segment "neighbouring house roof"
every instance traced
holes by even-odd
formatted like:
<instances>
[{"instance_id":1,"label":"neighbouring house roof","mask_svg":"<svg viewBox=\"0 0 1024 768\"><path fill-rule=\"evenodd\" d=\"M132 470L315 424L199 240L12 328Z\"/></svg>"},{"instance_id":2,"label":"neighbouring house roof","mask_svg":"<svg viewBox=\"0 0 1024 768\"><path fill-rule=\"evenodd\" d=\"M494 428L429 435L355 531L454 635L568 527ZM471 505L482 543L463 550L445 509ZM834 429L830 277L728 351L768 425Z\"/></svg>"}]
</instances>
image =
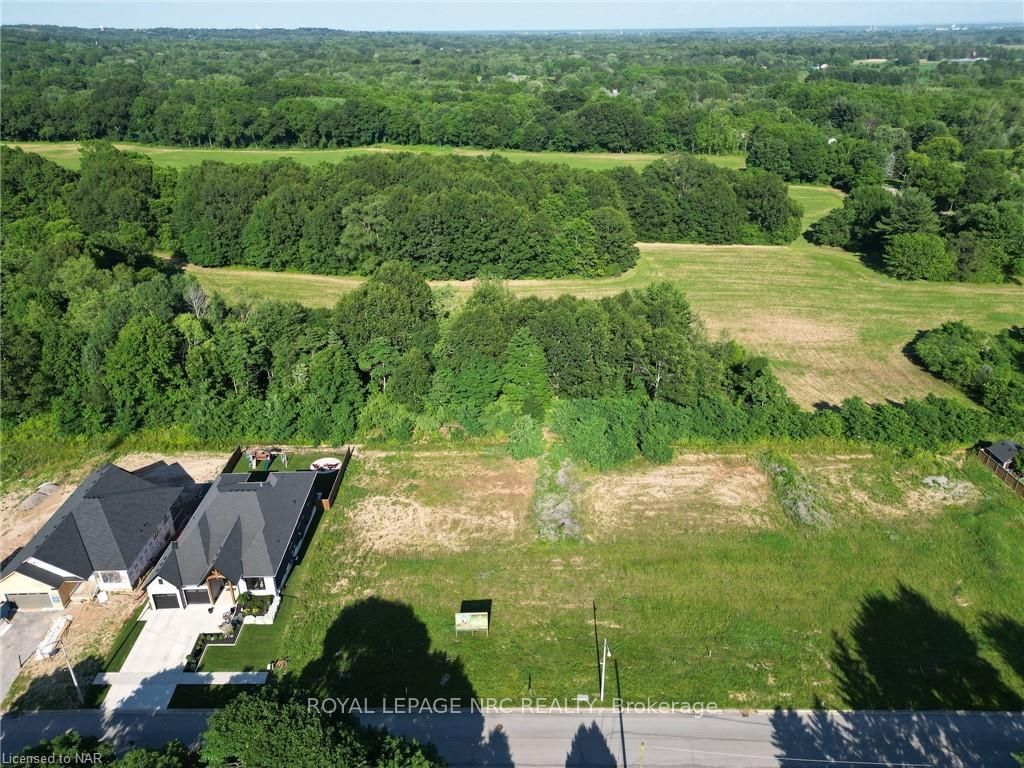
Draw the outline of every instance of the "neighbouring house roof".
<instances>
[{"instance_id":1,"label":"neighbouring house roof","mask_svg":"<svg viewBox=\"0 0 1024 768\"><path fill-rule=\"evenodd\" d=\"M284 560L292 535L304 508L312 495L318 473L310 471L262 473L224 473L215 481L177 541L168 548L154 570L154 578L159 577L179 587L201 584L214 568L234 583L244 576L274 576Z\"/></svg>"},{"instance_id":2,"label":"neighbouring house roof","mask_svg":"<svg viewBox=\"0 0 1024 768\"><path fill-rule=\"evenodd\" d=\"M990 446L985 450L998 461L1003 464L1011 461L1021 452L1021 446L1014 442L1008 440L1004 440Z\"/></svg>"},{"instance_id":3,"label":"neighbouring house roof","mask_svg":"<svg viewBox=\"0 0 1024 768\"><path fill-rule=\"evenodd\" d=\"M113 464L109 464L88 476L27 544L2 568L1 579L16 571L54 587L69 579L86 579L95 571L128 569L158 530L182 492L182 487L159 486Z\"/></svg>"},{"instance_id":4,"label":"neighbouring house roof","mask_svg":"<svg viewBox=\"0 0 1024 768\"><path fill-rule=\"evenodd\" d=\"M30 562L24 562L21 566L17 568L17 572L34 580L53 588L59 587L68 578L51 570L35 565Z\"/></svg>"}]
</instances>

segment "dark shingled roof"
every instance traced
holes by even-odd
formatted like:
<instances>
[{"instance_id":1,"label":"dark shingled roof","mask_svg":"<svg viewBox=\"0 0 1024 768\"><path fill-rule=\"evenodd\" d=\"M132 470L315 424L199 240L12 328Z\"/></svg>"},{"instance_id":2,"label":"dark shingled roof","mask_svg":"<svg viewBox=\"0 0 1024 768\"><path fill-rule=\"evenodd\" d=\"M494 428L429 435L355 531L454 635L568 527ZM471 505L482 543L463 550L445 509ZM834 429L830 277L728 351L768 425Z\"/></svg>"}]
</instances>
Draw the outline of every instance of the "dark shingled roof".
<instances>
[{"instance_id":1,"label":"dark shingled roof","mask_svg":"<svg viewBox=\"0 0 1024 768\"><path fill-rule=\"evenodd\" d=\"M214 568L234 583L244 576L273 576L283 562L289 542L303 510L311 495L318 473L310 471L274 472L259 481L251 481L248 473L222 474L213 484L179 538L165 552L154 571L155 575L179 587L201 584Z\"/></svg>"},{"instance_id":2,"label":"dark shingled roof","mask_svg":"<svg viewBox=\"0 0 1024 768\"><path fill-rule=\"evenodd\" d=\"M998 461L1002 464L1012 461L1021 451L1021 446L1013 441L1005 440L989 446L986 450Z\"/></svg>"},{"instance_id":3,"label":"dark shingled roof","mask_svg":"<svg viewBox=\"0 0 1024 768\"><path fill-rule=\"evenodd\" d=\"M17 570L20 573L53 588L59 587L66 579L63 577L50 571L26 562L21 565Z\"/></svg>"},{"instance_id":4,"label":"dark shingled roof","mask_svg":"<svg viewBox=\"0 0 1024 768\"><path fill-rule=\"evenodd\" d=\"M127 569L154 535L183 490L179 487L158 486L115 465L109 464L88 476L21 551L4 566L0 579L15 571L48 584L55 579L66 580L26 561L32 558L54 566L83 580L95 571Z\"/></svg>"}]
</instances>

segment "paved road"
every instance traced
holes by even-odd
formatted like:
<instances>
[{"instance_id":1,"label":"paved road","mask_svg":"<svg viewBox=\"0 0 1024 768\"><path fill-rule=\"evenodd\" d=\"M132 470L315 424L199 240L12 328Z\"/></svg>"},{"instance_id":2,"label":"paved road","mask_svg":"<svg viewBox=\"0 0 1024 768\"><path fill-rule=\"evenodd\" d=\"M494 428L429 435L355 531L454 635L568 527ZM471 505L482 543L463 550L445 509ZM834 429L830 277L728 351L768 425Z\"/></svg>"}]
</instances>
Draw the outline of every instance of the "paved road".
<instances>
[{"instance_id":1,"label":"paved road","mask_svg":"<svg viewBox=\"0 0 1024 768\"><path fill-rule=\"evenodd\" d=\"M853 713L767 712L746 716L733 710L699 718L680 714L618 713L606 709L587 713L474 713L454 715L363 715L364 723L387 727L404 736L433 741L454 768L576 768L764 768L896 766L907 768L1013 768L1010 751L1024 745L1024 713ZM2 719L4 756L28 744L71 728L113 739L123 748L131 743L157 745L175 737L187 743L194 743L205 723L207 712L169 712L147 715L101 715L97 713L42 713Z\"/></svg>"},{"instance_id":2,"label":"paved road","mask_svg":"<svg viewBox=\"0 0 1024 768\"><path fill-rule=\"evenodd\" d=\"M194 744L204 729L210 712L189 710L177 711L165 711L155 714L105 714L93 711L78 711L41 712L17 716L3 715L0 719L0 760L6 761L9 755L15 754L26 746L34 744L45 738L51 738L70 730L76 730L83 734L99 736L112 741L120 750L134 745L159 747L176 738L186 744Z\"/></svg>"}]
</instances>

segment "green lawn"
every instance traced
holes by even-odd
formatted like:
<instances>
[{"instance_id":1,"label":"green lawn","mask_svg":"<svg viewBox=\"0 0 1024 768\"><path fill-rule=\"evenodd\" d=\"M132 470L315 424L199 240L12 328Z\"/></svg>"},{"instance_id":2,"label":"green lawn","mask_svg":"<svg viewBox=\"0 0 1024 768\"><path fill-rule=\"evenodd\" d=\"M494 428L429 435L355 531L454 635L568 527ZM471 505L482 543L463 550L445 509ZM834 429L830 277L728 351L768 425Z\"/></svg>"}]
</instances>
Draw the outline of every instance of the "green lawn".
<instances>
[{"instance_id":1,"label":"green lawn","mask_svg":"<svg viewBox=\"0 0 1024 768\"><path fill-rule=\"evenodd\" d=\"M620 671L622 693L629 700L710 701L729 707L891 706L997 708L1022 701L1024 685L1016 639L1024 629L1024 505L974 459L902 458L816 443L787 450L822 491L836 523L829 531L798 529L784 517L756 470L756 451L740 448L712 456L688 455L678 478L640 463L611 476L612 490L623 484L622 504L594 506L608 495L603 479L584 472L580 497L585 536L578 542L546 543L535 540L525 505L507 504L520 526L497 525L486 535L494 508L487 505L503 463L489 450L450 452L413 449L353 461L337 505L325 515L306 557L287 584L288 599L273 628L247 627L236 647L210 649L203 669L261 668L271 659L288 658L287 675L335 696L385 691L395 694L565 697L597 693L593 606L596 602L599 638L608 638ZM491 634L454 638L453 615L463 599L493 599ZM951 505L922 491L921 477L941 473L972 488L967 503ZM417 546L417 538L436 532L394 526L424 507L433 525L451 533L444 546ZM653 483L654 510L642 504L641 481ZM861 689L842 678L873 677L873 687ZM724 489L751 496L738 504ZM698 486L692 479L703 472L708 482Z\"/></svg>"},{"instance_id":2,"label":"green lawn","mask_svg":"<svg viewBox=\"0 0 1024 768\"><path fill-rule=\"evenodd\" d=\"M983 330L991 331L1021 322L1024 288L1018 285L911 282L895 280L864 265L858 256L835 248L814 247L802 238L786 246L714 246L695 244L641 244L638 265L621 276L597 279L515 280L506 283L514 293L552 298L567 293L583 297L600 297L643 286L657 279L677 282L714 335L724 333L770 359L792 395L805 407L857 395L872 401L920 396L932 392L957 399L962 395L915 366L902 351L918 332L951 319L964 319ZM333 306L340 296L361 284L362 278L188 266L188 270L207 287L233 299L256 296L295 301L311 306ZM805 207L805 227L841 203L842 194L829 188L793 185L789 194ZM433 286L449 288L464 296L473 289L473 281L437 281Z\"/></svg>"},{"instance_id":3,"label":"green lawn","mask_svg":"<svg viewBox=\"0 0 1024 768\"><path fill-rule=\"evenodd\" d=\"M287 467L283 462L280 455L275 456L269 468L270 471L285 471L308 470L312 462L325 457L331 457L343 459L345 451L341 448L325 448L317 449L295 453L287 453ZM236 473L246 473L251 471L248 456L244 452L230 471ZM258 470L265 470L265 462L258 463Z\"/></svg>"},{"instance_id":4,"label":"green lawn","mask_svg":"<svg viewBox=\"0 0 1024 768\"><path fill-rule=\"evenodd\" d=\"M224 684L224 685L177 685L168 704L168 709L207 709L224 707L240 694L255 692L259 688L249 685Z\"/></svg>"},{"instance_id":5,"label":"green lawn","mask_svg":"<svg viewBox=\"0 0 1024 768\"><path fill-rule=\"evenodd\" d=\"M562 152L531 152L516 150L488 150L420 145L387 145L334 149L226 149L167 147L127 143L116 143L117 148L149 155L157 165L180 168L198 164L205 160L241 163L256 162L288 156L304 166L324 162L334 163L352 156L376 152L416 152L436 154L481 155L498 154L514 161L528 160L561 163L577 168L601 170L625 165L639 169L664 155L642 153ZM78 142L6 142L14 146L19 146L27 151L36 152L66 167L76 169L80 166ZM743 168L746 159L742 154L730 155L709 155L701 157L717 165L733 168Z\"/></svg>"},{"instance_id":6,"label":"green lawn","mask_svg":"<svg viewBox=\"0 0 1024 768\"><path fill-rule=\"evenodd\" d=\"M208 645L205 651L199 668L199 672L232 671L261 671L266 669L267 664L282 658L283 634L298 601L291 593L301 573L299 568L292 575L286 588L288 593L284 597L274 623L270 625L245 624L240 635L234 645Z\"/></svg>"},{"instance_id":7,"label":"green lawn","mask_svg":"<svg viewBox=\"0 0 1024 768\"><path fill-rule=\"evenodd\" d=\"M144 601L125 623L115 639L110 653L103 668L104 672L118 672L129 655L146 623L138 620L138 618L148 605Z\"/></svg>"}]
</instances>

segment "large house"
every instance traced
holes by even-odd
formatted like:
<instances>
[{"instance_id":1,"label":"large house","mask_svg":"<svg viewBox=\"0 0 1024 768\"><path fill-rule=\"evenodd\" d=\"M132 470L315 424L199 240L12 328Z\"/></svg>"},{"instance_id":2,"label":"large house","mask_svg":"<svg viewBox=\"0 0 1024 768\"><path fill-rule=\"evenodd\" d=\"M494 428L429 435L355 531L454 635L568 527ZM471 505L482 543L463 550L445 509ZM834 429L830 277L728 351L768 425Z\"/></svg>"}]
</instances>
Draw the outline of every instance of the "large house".
<instances>
[{"instance_id":1,"label":"large house","mask_svg":"<svg viewBox=\"0 0 1024 768\"><path fill-rule=\"evenodd\" d=\"M224 473L213 484L180 536L166 549L146 586L152 609L182 609L190 605L211 605L227 589L233 601L242 592L278 596L297 558L316 511L327 497L337 474L312 471Z\"/></svg>"},{"instance_id":2,"label":"large house","mask_svg":"<svg viewBox=\"0 0 1024 768\"><path fill-rule=\"evenodd\" d=\"M0 589L5 600L13 603L21 610L59 609L67 605L73 592L81 587L104 590L130 590L142 577L173 536L182 505L182 487L157 485L115 465L109 464L89 475L28 543L8 560L0 570Z\"/></svg>"}]
</instances>

